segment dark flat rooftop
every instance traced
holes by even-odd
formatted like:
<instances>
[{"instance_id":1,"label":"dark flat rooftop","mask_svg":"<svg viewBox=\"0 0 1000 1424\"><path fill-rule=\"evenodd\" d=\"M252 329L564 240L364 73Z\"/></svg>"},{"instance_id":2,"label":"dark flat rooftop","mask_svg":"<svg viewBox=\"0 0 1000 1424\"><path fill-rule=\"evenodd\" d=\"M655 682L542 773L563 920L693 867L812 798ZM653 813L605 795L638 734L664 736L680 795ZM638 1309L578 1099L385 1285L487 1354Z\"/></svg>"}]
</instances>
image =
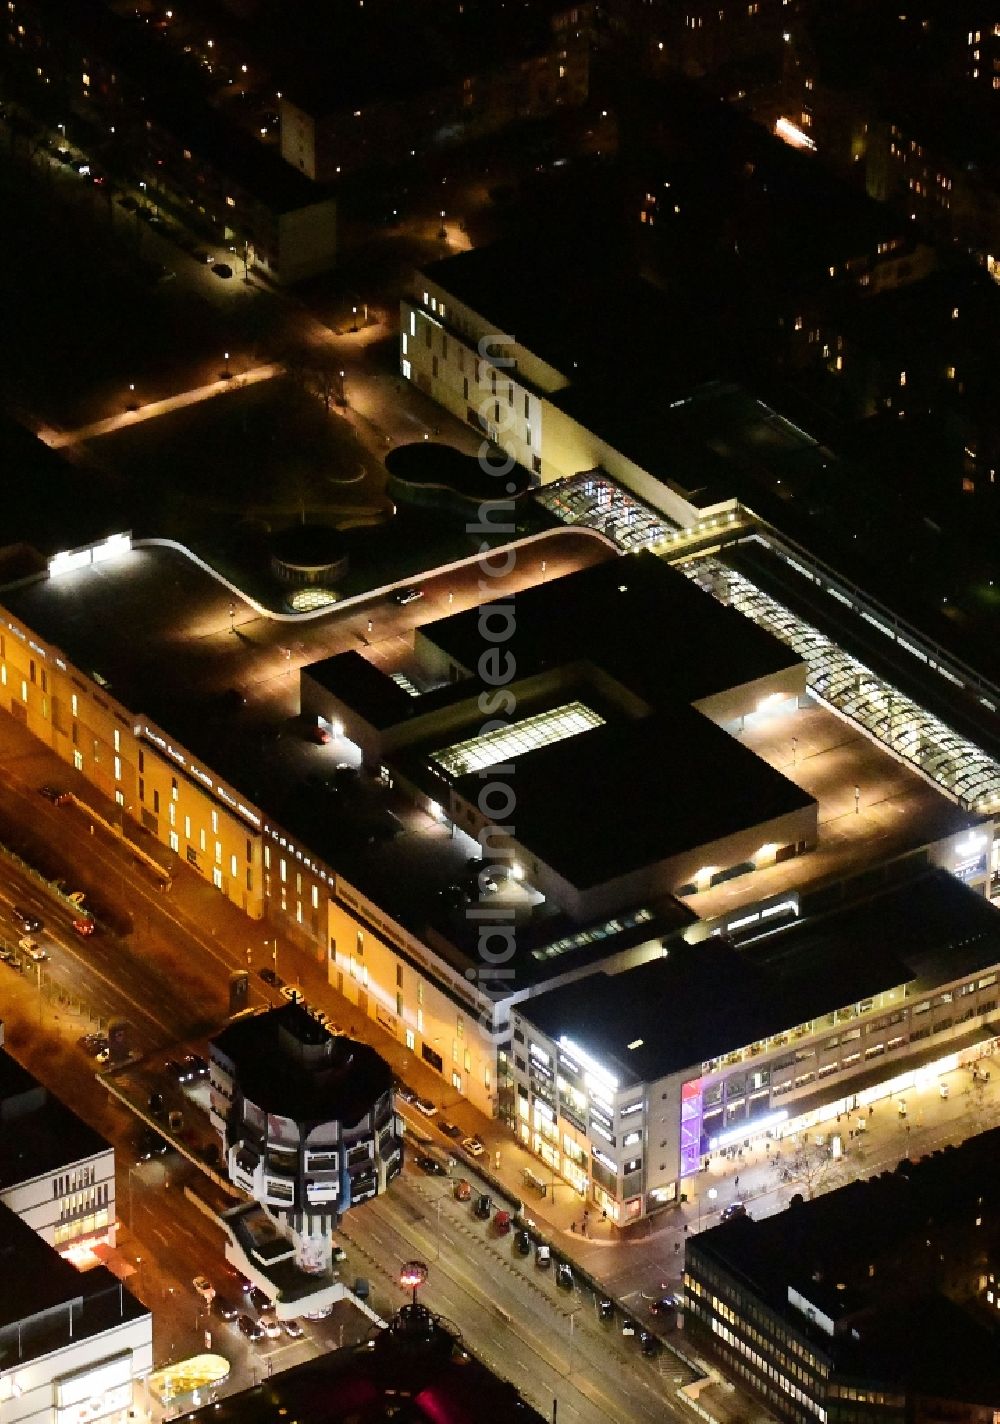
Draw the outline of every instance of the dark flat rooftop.
<instances>
[{"instance_id":1,"label":"dark flat rooftop","mask_svg":"<svg viewBox=\"0 0 1000 1424\"><path fill-rule=\"evenodd\" d=\"M111 1144L57 1099L52 1098L40 1083L4 1051L0 1049L0 1190L88 1159L111 1148Z\"/></svg>"},{"instance_id":2,"label":"dark flat rooftop","mask_svg":"<svg viewBox=\"0 0 1000 1424\"><path fill-rule=\"evenodd\" d=\"M301 1123L336 1121L349 1128L356 1124L392 1086L390 1065L368 1044L328 1033L300 1004L292 1003L231 1023L212 1039L212 1046L233 1061L241 1089L246 1098L264 1110ZM296 1050L300 1043L308 1049L329 1044L329 1053L319 1062L310 1059Z\"/></svg>"},{"instance_id":3,"label":"dark flat rooftop","mask_svg":"<svg viewBox=\"0 0 1000 1424\"><path fill-rule=\"evenodd\" d=\"M11 1210L0 1203L0 1312L0 1371L10 1369L18 1360L18 1331L5 1334L5 1328L24 1322L21 1333L22 1361L27 1361L65 1345L112 1328L117 1322L133 1320L149 1313L104 1266L84 1273L78 1271ZM72 1334L69 1327L68 1312L57 1309L73 1303ZM29 1325L29 1320L50 1311L48 1318Z\"/></svg>"},{"instance_id":4,"label":"dark flat rooftop","mask_svg":"<svg viewBox=\"0 0 1000 1424\"><path fill-rule=\"evenodd\" d=\"M629 351L629 371L654 362L672 330L672 308L656 287L631 273L632 267L613 239L599 236L585 239L576 234L572 249L561 243L514 240L479 248L432 263L422 269L423 274L481 317L493 323L490 330L505 333L574 383L589 377L608 379L618 368L617 352Z\"/></svg>"},{"instance_id":5,"label":"dark flat rooftop","mask_svg":"<svg viewBox=\"0 0 1000 1424\"><path fill-rule=\"evenodd\" d=\"M681 573L645 551L601 564L514 595L512 602L514 634L504 648L516 657L518 677L584 659L609 673L653 707L690 703L801 664L795 651L702 591ZM421 632L462 666L474 670L485 645L474 608L423 628Z\"/></svg>"},{"instance_id":6,"label":"dark flat rooftop","mask_svg":"<svg viewBox=\"0 0 1000 1424\"><path fill-rule=\"evenodd\" d=\"M384 730L401 723L418 708L423 712L427 705L425 698L415 699L369 659L352 649L308 665L301 671L318 685L349 706L373 728Z\"/></svg>"},{"instance_id":7,"label":"dark flat rooftop","mask_svg":"<svg viewBox=\"0 0 1000 1424\"><path fill-rule=\"evenodd\" d=\"M996 1261L1000 1212L1000 1129L992 1129L913 1163L904 1159L893 1172L849 1184L759 1221L741 1216L698 1235L687 1243L688 1260L715 1262L817 1344L843 1373L895 1382L931 1393L996 1404L1000 1383L996 1330L988 1327L985 1315L948 1298L938 1251L926 1252L927 1238L947 1252L949 1272L978 1298L974 1284L985 1261ZM790 1285L846 1327L832 1338L786 1300Z\"/></svg>"},{"instance_id":8,"label":"dark flat rooftop","mask_svg":"<svg viewBox=\"0 0 1000 1424\"><path fill-rule=\"evenodd\" d=\"M636 1081L650 1081L719 1056L843 1006L903 984L919 985L950 980L1000 961L1000 911L944 871L933 871L841 910L788 923L740 951L732 942L714 938L691 946L679 939L669 944L666 956L621 974L569 984L536 997L525 1011L529 1020L555 1039L565 1031L603 1063L617 1065Z\"/></svg>"},{"instance_id":9,"label":"dark flat rooftop","mask_svg":"<svg viewBox=\"0 0 1000 1424\"><path fill-rule=\"evenodd\" d=\"M579 888L595 886L814 803L811 796L702 714L680 706L636 721L620 719L512 759L513 772L495 768L490 781L508 781L516 799L518 841ZM483 783L478 772L457 779L457 791L475 805Z\"/></svg>"}]
</instances>

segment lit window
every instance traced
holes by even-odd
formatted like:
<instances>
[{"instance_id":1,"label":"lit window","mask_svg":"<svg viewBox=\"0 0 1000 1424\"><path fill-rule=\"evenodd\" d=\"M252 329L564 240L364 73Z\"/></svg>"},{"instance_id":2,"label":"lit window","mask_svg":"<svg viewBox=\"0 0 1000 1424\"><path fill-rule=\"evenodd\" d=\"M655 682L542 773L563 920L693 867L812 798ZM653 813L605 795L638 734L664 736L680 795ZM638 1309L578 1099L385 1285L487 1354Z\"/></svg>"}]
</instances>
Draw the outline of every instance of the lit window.
<instances>
[{"instance_id":1,"label":"lit window","mask_svg":"<svg viewBox=\"0 0 1000 1424\"><path fill-rule=\"evenodd\" d=\"M231 208L236 208L236 202L234 198L230 196L226 196L226 205Z\"/></svg>"},{"instance_id":2,"label":"lit window","mask_svg":"<svg viewBox=\"0 0 1000 1424\"><path fill-rule=\"evenodd\" d=\"M121 758L117 754L114 758L114 776L116 781L120 781L122 778L122 767Z\"/></svg>"}]
</instances>

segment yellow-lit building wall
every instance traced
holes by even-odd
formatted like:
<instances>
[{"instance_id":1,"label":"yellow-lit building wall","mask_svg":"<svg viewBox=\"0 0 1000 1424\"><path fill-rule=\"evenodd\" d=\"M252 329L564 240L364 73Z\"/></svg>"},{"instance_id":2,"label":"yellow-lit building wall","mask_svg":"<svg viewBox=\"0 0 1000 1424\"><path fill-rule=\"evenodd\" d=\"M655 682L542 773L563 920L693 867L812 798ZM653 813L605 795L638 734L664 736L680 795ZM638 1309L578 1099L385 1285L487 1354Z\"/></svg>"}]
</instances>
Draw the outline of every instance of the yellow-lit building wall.
<instances>
[{"instance_id":1,"label":"yellow-lit building wall","mask_svg":"<svg viewBox=\"0 0 1000 1424\"><path fill-rule=\"evenodd\" d=\"M358 911L368 908L362 897L346 885L338 885L339 893L329 900L328 978L332 986L368 1017L412 1052L415 1058L439 1072L444 1082L486 1114L493 1115L496 1096L496 1049L490 1037L480 1028L480 1017L489 1007L463 974L443 962L372 908L368 915Z\"/></svg>"}]
</instances>

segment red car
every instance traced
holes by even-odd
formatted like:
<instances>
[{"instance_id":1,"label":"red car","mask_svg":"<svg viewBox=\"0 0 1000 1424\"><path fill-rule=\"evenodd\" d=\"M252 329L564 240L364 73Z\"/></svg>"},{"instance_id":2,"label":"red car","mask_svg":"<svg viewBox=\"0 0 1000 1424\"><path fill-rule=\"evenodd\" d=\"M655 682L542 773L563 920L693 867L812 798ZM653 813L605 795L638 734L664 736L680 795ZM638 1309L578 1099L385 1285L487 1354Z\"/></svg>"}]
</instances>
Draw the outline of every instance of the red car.
<instances>
[{"instance_id":1,"label":"red car","mask_svg":"<svg viewBox=\"0 0 1000 1424\"><path fill-rule=\"evenodd\" d=\"M94 920L89 918L81 918L72 920L72 929L79 935L83 937L89 937L95 933L96 926Z\"/></svg>"}]
</instances>

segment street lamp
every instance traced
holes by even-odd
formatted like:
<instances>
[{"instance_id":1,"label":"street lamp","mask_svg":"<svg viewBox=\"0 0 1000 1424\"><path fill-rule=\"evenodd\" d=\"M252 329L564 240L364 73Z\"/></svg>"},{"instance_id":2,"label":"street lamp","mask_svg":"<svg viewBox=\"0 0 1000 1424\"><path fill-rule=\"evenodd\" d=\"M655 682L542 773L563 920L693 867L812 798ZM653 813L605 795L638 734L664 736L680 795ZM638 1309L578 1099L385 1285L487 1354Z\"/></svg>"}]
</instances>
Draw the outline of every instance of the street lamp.
<instances>
[{"instance_id":1,"label":"street lamp","mask_svg":"<svg viewBox=\"0 0 1000 1424\"><path fill-rule=\"evenodd\" d=\"M352 308L352 332L358 332L357 313L357 307L355 304Z\"/></svg>"},{"instance_id":2,"label":"street lamp","mask_svg":"<svg viewBox=\"0 0 1000 1424\"><path fill-rule=\"evenodd\" d=\"M133 1175L138 1171L141 1164L137 1163L129 1167L128 1172L128 1218L129 1230L132 1231L134 1227L133 1188Z\"/></svg>"},{"instance_id":3,"label":"street lamp","mask_svg":"<svg viewBox=\"0 0 1000 1424\"><path fill-rule=\"evenodd\" d=\"M223 379L228 380L230 379L229 361L230 361L230 354L227 350L224 354L225 367L224 365Z\"/></svg>"},{"instance_id":4,"label":"street lamp","mask_svg":"<svg viewBox=\"0 0 1000 1424\"><path fill-rule=\"evenodd\" d=\"M446 214L445 210L440 210L440 216L441 226L438 235L440 239L445 240L447 237L447 233L445 223Z\"/></svg>"},{"instance_id":5,"label":"street lamp","mask_svg":"<svg viewBox=\"0 0 1000 1424\"><path fill-rule=\"evenodd\" d=\"M714 1203L718 1196L718 1190L714 1187L710 1187L707 1192L707 1196L710 1202ZM699 1206L698 1229L700 1233L702 1224L702 1212L703 1204L701 1194L699 1194Z\"/></svg>"}]
</instances>

